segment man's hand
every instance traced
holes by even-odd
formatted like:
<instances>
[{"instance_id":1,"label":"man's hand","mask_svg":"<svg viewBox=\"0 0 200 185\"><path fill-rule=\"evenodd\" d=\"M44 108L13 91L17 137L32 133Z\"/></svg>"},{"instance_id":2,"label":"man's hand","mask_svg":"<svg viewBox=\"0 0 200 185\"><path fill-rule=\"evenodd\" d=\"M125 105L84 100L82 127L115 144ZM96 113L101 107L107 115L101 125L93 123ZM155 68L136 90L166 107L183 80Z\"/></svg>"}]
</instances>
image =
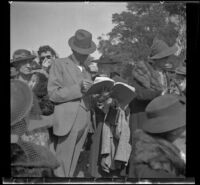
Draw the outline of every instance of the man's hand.
<instances>
[{"instance_id":1,"label":"man's hand","mask_svg":"<svg viewBox=\"0 0 200 185\"><path fill-rule=\"evenodd\" d=\"M81 82L80 87L81 85L81 91L82 93L86 93L91 86L92 86L93 82L91 80L87 80L85 79Z\"/></svg>"}]
</instances>

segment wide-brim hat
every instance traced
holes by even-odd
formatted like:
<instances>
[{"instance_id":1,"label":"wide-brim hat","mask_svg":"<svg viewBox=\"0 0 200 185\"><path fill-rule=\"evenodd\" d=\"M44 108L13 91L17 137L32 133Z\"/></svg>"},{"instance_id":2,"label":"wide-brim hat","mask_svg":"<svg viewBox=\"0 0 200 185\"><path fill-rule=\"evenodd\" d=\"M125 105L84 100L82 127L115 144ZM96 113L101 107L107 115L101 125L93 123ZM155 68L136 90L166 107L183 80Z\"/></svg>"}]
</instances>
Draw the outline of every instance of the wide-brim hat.
<instances>
[{"instance_id":1,"label":"wide-brim hat","mask_svg":"<svg viewBox=\"0 0 200 185\"><path fill-rule=\"evenodd\" d=\"M36 56L31 54L31 52L27 50L23 49L20 49L16 50L13 54L13 60L12 58L10 62L13 64L17 62L28 60L30 60L36 58Z\"/></svg>"},{"instance_id":2,"label":"wide-brim hat","mask_svg":"<svg viewBox=\"0 0 200 185\"><path fill-rule=\"evenodd\" d=\"M176 74L180 75L184 75L185 77L186 73L186 67L182 65L180 66L175 70Z\"/></svg>"},{"instance_id":3,"label":"wide-brim hat","mask_svg":"<svg viewBox=\"0 0 200 185\"><path fill-rule=\"evenodd\" d=\"M110 88L112 88L114 84L114 80L111 79L107 77L96 77L94 81L94 83L89 89L87 92L87 95L98 94L99 94L104 90L108 90L108 91L112 89Z\"/></svg>"},{"instance_id":4,"label":"wide-brim hat","mask_svg":"<svg viewBox=\"0 0 200 185\"><path fill-rule=\"evenodd\" d=\"M149 58L152 59L159 59L172 55L176 53L178 49L179 48L175 45L171 47L170 47L163 41L156 38L155 38L153 42L153 44L151 48L151 53Z\"/></svg>"},{"instance_id":5,"label":"wide-brim hat","mask_svg":"<svg viewBox=\"0 0 200 185\"><path fill-rule=\"evenodd\" d=\"M149 133L162 133L174 130L183 126L185 126L186 122L186 106L180 102L180 101L177 97L172 95L166 94L167 95L160 96L151 101L146 108L143 123L140 124L143 126L141 126L143 130Z\"/></svg>"},{"instance_id":6,"label":"wide-brim hat","mask_svg":"<svg viewBox=\"0 0 200 185\"><path fill-rule=\"evenodd\" d=\"M175 55L171 55L165 59L161 59L157 61L155 59L154 64L154 65L164 70L165 71L167 71L175 73L175 70L180 66L182 62L182 58Z\"/></svg>"},{"instance_id":7,"label":"wide-brim hat","mask_svg":"<svg viewBox=\"0 0 200 185\"><path fill-rule=\"evenodd\" d=\"M79 29L81 30L77 30L74 36L71 37L68 41L68 43L72 50L73 50L81 54L84 54L85 55L93 53L96 49L96 45L92 40L92 34L89 32L85 30Z\"/></svg>"},{"instance_id":8,"label":"wide-brim hat","mask_svg":"<svg viewBox=\"0 0 200 185\"><path fill-rule=\"evenodd\" d=\"M31 109L33 101L33 95L32 91L26 83L19 80L11 80L11 126L15 124L24 118L25 118Z\"/></svg>"}]
</instances>

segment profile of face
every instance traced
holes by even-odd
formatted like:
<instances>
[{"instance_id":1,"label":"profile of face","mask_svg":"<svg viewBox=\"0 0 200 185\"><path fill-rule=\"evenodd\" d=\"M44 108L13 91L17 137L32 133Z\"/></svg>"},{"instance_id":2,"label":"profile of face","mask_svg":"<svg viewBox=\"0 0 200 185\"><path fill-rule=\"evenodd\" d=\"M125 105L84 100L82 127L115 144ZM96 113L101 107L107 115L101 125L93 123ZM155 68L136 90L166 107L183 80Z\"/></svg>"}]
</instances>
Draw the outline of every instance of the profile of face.
<instances>
[{"instance_id":1,"label":"profile of face","mask_svg":"<svg viewBox=\"0 0 200 185\"><path fill-rule=\"evenodd\" d=\"M47 52L42 52L40 56L40 60L43 67L46 68L50 67L52 63L52 59L55 59L55 55L54 57L50 51L45 51Z\"/></svg>"}]
</instances>

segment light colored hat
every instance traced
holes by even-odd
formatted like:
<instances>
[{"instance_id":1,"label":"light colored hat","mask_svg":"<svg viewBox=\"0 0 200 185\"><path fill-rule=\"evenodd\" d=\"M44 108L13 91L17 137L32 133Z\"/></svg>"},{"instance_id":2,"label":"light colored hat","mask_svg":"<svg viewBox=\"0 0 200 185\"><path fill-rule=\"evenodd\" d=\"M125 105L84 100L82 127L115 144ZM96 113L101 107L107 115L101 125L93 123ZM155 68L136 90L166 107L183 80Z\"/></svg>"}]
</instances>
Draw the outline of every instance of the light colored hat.
<instances>
[{"instance_id":1,"label":"light colored hat","mask_svg":"<svg viewBox=\"0 0 200 185\"><path fill-rule=\"evenodd\" d=\"M11 126L15 124L25 117L29 112L31 109L33 101L33 94L31 90L27 84L26 83L19 80L11 80Z\"/></svg>"},{"instance_id":2,"label":"light colored hat","mask_svg":"<svg viewBox=\"0 0 200 185\"><path fill-rule=\"evenodd\" d=\"M96 77L94 81L94 83L89 89L87 92L87 95L95 94L99 94L101 91L105 89L109 91L113 87L114 83L114 80L110 79L112 78L104 77Z\"/></svg>"},{"instance_id":3,"label":"light colored hat","mask_svg":"<svg viewBox=\"0 0 200 185\"><path fill-rule=\"evenodd\" d=\"M71 48L72 49L81 54L85 54L84 55L93 53L96 49L96 45L92 40L92 34L89 32L85 30L80 29L76 31L75 36L73 36L69 39L68 43Z\"/></svg>"},{"instance_id":4,"label":"light colored hat","mask_svg":"<svg viewBox=\"0 0 200 185\"><path fill-rule=\"evenodd\" d=\"M163 41L156 38L155 38L153 42L153 44L151 48L151 54L149 58L152 59L159 59L169 56L173 54L175 54L178 49L176 45L175 45L171 47L170 47Z\"/></svg>"}]
</instances>

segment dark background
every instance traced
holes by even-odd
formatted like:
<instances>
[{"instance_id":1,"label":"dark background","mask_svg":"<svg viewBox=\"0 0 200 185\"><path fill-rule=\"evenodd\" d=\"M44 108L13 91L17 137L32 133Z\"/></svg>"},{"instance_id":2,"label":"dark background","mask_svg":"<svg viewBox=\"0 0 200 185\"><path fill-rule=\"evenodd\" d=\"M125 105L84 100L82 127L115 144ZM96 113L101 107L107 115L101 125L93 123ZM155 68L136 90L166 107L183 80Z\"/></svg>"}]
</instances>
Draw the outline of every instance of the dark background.
<instances>
[{"instance_id":1,"label":"dark background","mask_svg":"<svg viewBox=\"0 0 200 185\"><path fill-rule=\"evenodd\" d=\"M187 43L187 103L187 142L186 146L187 156L187 169L186 171L187 177L196 177L196 171L199 172L195 168L196 164L198 164L198 159L196 155L199 150L200 134L198 134L199 130L195 127L199 125L200 123L198 115L200 115L199 110L199 97L200 97L198 89L199 89L200 69L198 66L199 64L199 50L200 46L199 45L200 12L200 3L187 3ZM1 119L0 123L1 127L1 147L0 151L1 157L1 167L2 171L1 173L1 177L10 177L10 120L10 81L10 64L9 66L10 55L10 6L8 2L4 2L1 6L1 71L1 87L0 85L1 99Z\"/></svg>"}]
</instances>

